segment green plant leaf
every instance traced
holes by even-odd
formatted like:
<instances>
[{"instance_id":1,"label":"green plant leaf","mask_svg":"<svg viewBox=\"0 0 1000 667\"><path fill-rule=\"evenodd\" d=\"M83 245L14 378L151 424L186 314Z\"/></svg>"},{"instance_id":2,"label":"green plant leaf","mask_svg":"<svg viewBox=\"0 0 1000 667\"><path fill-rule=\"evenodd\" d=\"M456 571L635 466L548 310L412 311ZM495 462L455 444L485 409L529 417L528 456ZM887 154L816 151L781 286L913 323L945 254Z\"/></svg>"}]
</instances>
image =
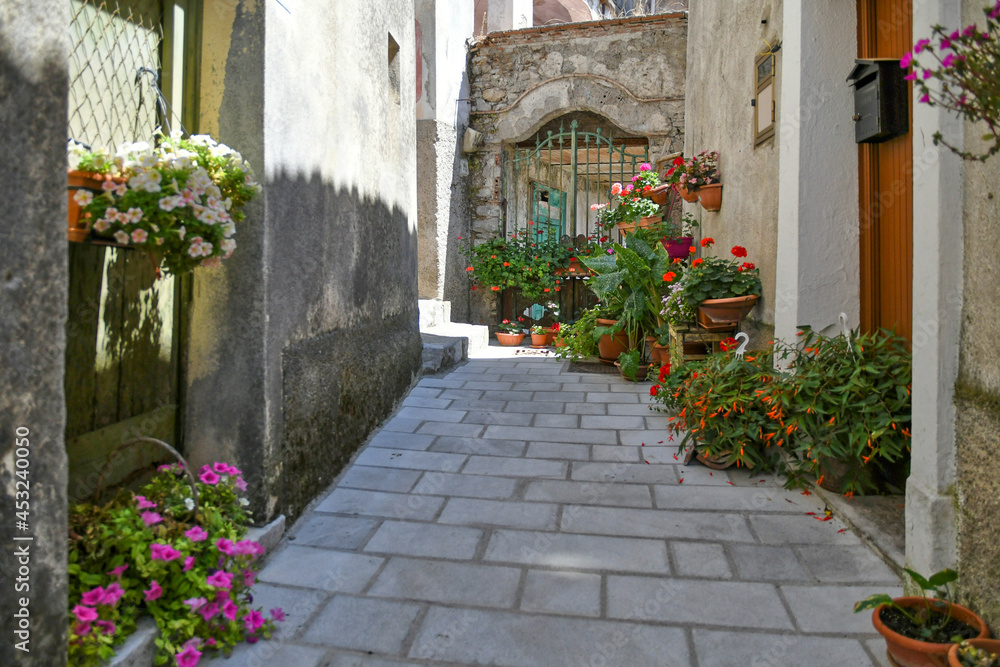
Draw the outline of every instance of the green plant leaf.
<instances>
[{"instance_id":1,"label":"green plant leaf","mask_svg":"<svg viewBox=\"0 0 1000 667\"><path fill-rule=\"evenodd\" d=\"M866 598L855 603L854 608L855 613L869 609L873 609L883 604L894 605L893 599L889 595L880 593L881 594L874 594Z\"/></svg>"}]
</instances>

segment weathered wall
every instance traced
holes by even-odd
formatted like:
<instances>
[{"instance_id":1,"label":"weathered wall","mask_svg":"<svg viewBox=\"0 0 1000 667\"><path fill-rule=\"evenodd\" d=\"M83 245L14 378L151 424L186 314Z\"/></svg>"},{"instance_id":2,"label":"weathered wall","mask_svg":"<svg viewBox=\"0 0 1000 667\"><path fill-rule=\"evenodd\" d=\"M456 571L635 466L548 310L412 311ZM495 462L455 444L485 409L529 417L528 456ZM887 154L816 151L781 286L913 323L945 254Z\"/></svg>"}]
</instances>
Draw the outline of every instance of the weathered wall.
<instances>
[{"instance_id":1,"label":"weathered wall","mask_svg":"<svg viewBox=\"0 0 1000 667\"><path fill-rule=\"evenodd\" d=\"M763 297L752 318L773 330L778 208L778 135L754 147L754 109L750 104L755 92L755 58L782 39L782 0L701 0L692 4L689 16L687 79L698 84L688 86L685 119L685 156L708 150L719 150L723 189L723 202L720 212L708 212L698 203L684 205L701 223L701 236L715 238L715 254L728 257L733 245L746 246L749 260L759 268L763 287ZM780 50L775 60L775 101L780 99L783 67Z\"/></svg>"},{"instance_id":2,"label":"weathered wall","mask_svg":"<svg viewBox=\"0 0 1000 667\"><path fill-rule=\"evenodd\" d=\"M417 325L415 98L414 18L412 6L388 1L372 3L362 15L342 3L331 3L319 12L243 0L232 14L206 7L205 41L223 62L203 62L203 73L225 71L202 96L205 126L217 125L221 140L242 150L264 183L263 201L255 202L237 236L240 248L221 270L197 272L194 290L187 403L187 448L197 464L219 456L234 459L248 474L259 519L281 512L294 515L337 474L339 468L408 387L419 367L420 347ZM394 54L389 37L399 46Z\"/></svg>"},{"instance_id":3,"label":"weathered wall","mask_svg":"<svg viewBox=\"0 0 1000 667\"><path fill-rule=\"evenodd\" d=\"M956 426L957 489L959 501L959 564L961 591L964 601L984 617L995 630L1000 627L1000 546L996 538L995 522L1000 513L1000 471L996 465L997 454L1000 450L1000 347L997 343L1000 319L1000 270L995 257L995 249L1000 246L1000 157L995 156L985 163L966 162L965 167L963 215L964 221L964 279L959 374L956 390ZM984 132L984 126L965 123L966 149L982 151L986 145L979 138ZM964 25L982 22L981 0L967 0L964 4Z\"/></svg>"},{"instance_id":4,"label":"weathered wall","mask_svg":"<svg viewBox=\"0 0 1000 667\"><path fill-rule=\"evenodd\" d=\"M484 136L484 144L470 160L469 194L472 241L491 237L499 226L501 211L501 157L515 142L525 140L550 120L577 110L598 113L629 134L649 138L651 160L680 150L683 142L687 23L685 15L660 15L651 17L534 28L488 35L473 47L470 80L472 106L470 125ZM472 323L496 324L496 297L479 290L472 293Z\"/></svg>"},{"instance_id":5,"label":"weathered wall","mask_svg":"<svg viewBox=\"0 0 1000 667\"><path fill-rule=\"evenodd\" d=\"M68 3L61 0L39 0L0 5L0 152L0 174L7 211L0 246L0 515L0 610L0 665L46 666L66 663L67 523L64 369L67 277L65 141L68 80ZM18 429L28 429L26 447L15 447ZM15 516L15 501L27 502L26 516ZM27 467L16 466L15 459L27 448ZM27 616L21 620L21 598L27 599ZM14 521L26 519L27 529L19 529ZM15 643L25 641L26 652L15 649ZM15 471L25 471L27 476L15 476Z\"/></svg>"}]
</instances>

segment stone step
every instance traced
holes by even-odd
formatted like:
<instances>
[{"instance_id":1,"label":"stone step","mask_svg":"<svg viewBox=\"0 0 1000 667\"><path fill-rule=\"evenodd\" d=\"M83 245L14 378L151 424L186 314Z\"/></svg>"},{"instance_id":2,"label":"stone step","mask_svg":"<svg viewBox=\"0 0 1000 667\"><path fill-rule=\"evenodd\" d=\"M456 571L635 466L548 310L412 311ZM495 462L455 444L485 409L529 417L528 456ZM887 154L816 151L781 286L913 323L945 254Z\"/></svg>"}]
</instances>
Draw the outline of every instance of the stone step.
<instances>
[{"instance_id":1,"label":"stone step","mask_svg":"<svg viewBox=\"0 0 1000 667\"><path fill-rule=\"evenodd\" d=\"M452 322L420 329L422 333L443 337L456 338L463 338L467 340L466 356L487 349L489 345L489 330L487 326Z\"/></svg>"},{"instance_id":2,"label":"stone step","mask_svg":"<svg viewBox=\"0 0 1000 667\"><path fill-rule=\"evenodd\" d=\"M425 333L421 333L423 345L422 354L422 371L427 374L433 374L450 368L468 358L468 339L461 337L451 337Z\"/></svg>"}]
</instances>

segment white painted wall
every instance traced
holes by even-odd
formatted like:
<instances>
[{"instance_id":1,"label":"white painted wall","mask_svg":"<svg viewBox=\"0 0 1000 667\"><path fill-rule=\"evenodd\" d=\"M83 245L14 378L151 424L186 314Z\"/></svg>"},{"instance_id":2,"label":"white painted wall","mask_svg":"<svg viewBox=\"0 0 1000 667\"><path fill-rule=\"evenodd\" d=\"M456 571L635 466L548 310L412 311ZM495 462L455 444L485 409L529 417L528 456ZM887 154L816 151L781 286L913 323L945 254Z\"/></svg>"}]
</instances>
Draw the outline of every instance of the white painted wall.
<instances>
[{"instance_id":1,"label":"white painted wall","mask_svg":"<svg viewBox=\"0 0 1000 667\"><path fill-rule=\"evenodd\" d=\"M844 82L854 63L856 43L856 8L854 0L831 0L827 2L784 2L783 9L782 84L779 119L779 192L775 306L775 336L787 341L794 340L797 325L810 325L819 331L835 328L839 312L846 312L853 328L859 321L858 195L857 156L853 125L853 90Z\"/></svg>"},{"instance_id":2,"label":"white painted wall","mask_svg":"<svg viewBox=\"0 0 1000 667\"><path fill-rule=\"evenodd\" d=\"M487 13L487 32L493 32L524 28L533 26L533 0L488 0Z\"/></svg>"},{"instance_id":3,"label":"white painted wall","mask_svg":"<svg viewBox=\"0 0 1000 667\"><path fill-rule=\"evenodd\" d=\"M946 148L933 146L932 135L939 130L952 145L963 146L963 126L957 114L916 102L916 95L913 101L914 186L913 191L913 363L911 472L906 491L906 552L909 565L924 574L955 565L956 554L956 519L953 492L955 473L955 429L954 388L958 373L962 296L963 249L961 215L963 208L963 162ZM940 24L950 28L961 26L962 0L926 0L914 3L914 40L932 35L930 26Z\"/></svg>"},{"instance_id":4,"label":"white painted wall","mask_svg":"<svg viewBox=\"0 0 1000 667\"><path fill-rule=\"evenodd\" d=\"M435 120L453 125L464 125L467 121L468 103L462 100L468 99L467 60L467 40L473 36L473 8L471 3L449 2L442 0L416 0L416 18L421 35L421 94L417 100L417 120Z\"/></svg>"}]
</instances>

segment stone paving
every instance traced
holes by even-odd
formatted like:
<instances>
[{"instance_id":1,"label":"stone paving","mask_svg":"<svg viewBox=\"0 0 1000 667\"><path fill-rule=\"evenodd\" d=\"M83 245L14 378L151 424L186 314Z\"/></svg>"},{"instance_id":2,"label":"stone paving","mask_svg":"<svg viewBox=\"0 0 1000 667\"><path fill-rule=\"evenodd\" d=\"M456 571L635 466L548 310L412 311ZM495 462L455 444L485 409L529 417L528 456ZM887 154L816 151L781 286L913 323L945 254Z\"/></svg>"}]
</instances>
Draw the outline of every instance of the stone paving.
<instances>
[{"instance_id":1,"label":"stone paving","mask_svg":"<svg viewBox=\"0 0 1000 667\"><path fill-rule=\"evenodd\" d=\"M588 666L754 666L847 667L885 664L883 643L872 631L869 614L852 614L852 602L878 590L899 594L899 578L836 520L818 521L825 508L816 497L786 490L771 476L682 465L666 435L666 418L648 408L649 383L629 384L615 375L568 372L569 362L493 348L442 377L423 378L323 499L300 519L261 572L254 605L283 606L288 616L273 640L239 648L227 664L356 667L412 667L417 665Z\"/></svg>"}]
</instances>

